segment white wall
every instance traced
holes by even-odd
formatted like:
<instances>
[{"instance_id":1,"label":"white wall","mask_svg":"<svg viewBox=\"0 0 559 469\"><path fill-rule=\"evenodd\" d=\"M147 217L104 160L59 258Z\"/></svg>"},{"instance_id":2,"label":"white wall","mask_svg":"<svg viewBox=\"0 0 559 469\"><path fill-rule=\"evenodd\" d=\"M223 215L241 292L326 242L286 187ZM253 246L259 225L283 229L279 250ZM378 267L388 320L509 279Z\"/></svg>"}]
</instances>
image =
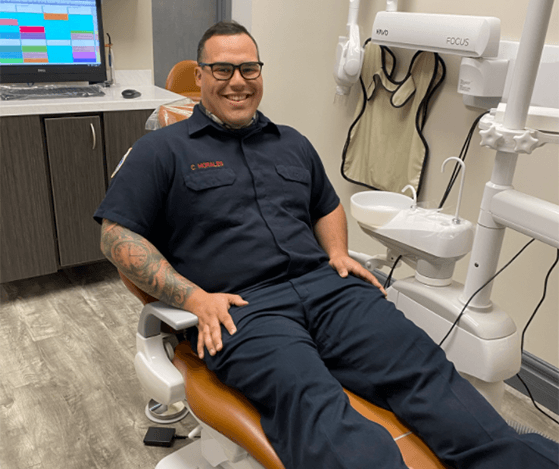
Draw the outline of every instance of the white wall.
<instances>
[{"instance_id":1,"label":"white wall","mask_svg":"<svg viewBox=\"0 0 559 469\"><path fill-rule=\"evenodd\" d=\"M252 29L252 0L232 0L232 7L231 14L233 19L246 27L250 32Z\"/></svg>"},{"instance_id":2,"label":"white wall","mask_svg":"<svg viewBox=\"0 0 559 469\"><path fill-rule=\"evenodd\" d=\"M346 106L333 106L335 85L332 76L337 38L345 33L349 2L345 0L233 0L233 17L247 25L258 42L262 59L265 90L261 110L277 122L294 126L311 140L321 155L330 176L348 212L350 195L360 190L340 177L341 150L358 101L358 90L354 88ZM480 112L465 108L456 90L459 59L446 55L447 79L433 106L424 132L431 148L431 157L422 198L437 204L448 181L448 174L440 174L441 162L449 156L458 154L470 125ZM535 242L498 280L493 290L493 300L511 314L519 329L523 327L541 297L544 277L555 256L555 249ZM151 14L151 0L105 0L104 17L106 27L119 47L117 52L117 68L147 68L151 59L148 18ZM402 11L413 11L498 16L502 21L502 39L519 40L529 0L471 0L467 2L451 2L447 0L400 0L399 6ZM533 155L520 157L514 182L517 189L559 204L559 162L557 147L545 147ZM526 350L559 368L559 278L556 270L550 279L547 297L527 335ZM490 177L495 152L479 147L479 138L476 133L467 159L468 167L461 215L474 223L477 219L483 186ZM350 220L350 249L374 254L384 252L379 244L362 234L354 221ZM360 19L362 39L368 37L376 12L386 7L383 0L361 0ZM506 235L500 265L509 260L529 239L508 230ZM556 1L547 43L559 44L559 8ZM457 264L456 278L463 282L467 265L467 258ZM121 18L126 19L131 29L128 33L121 24ZM454 193L447 204L449 210L456 199ZM120 31L111 33L109 25Z\"/></svg>"},{"instance_id":3,"label":"white wall","mask_svg":"<svg viewBox=\"0 0 559 469\"><path fill-rule=\"evenodd\" d=\"M104 0L102 5L103 23L105 33L109 33L112 41L115 58L115 68L121 70L153 70L152 10L152 0ZM107 39L105 34L105 43Z\"/></svg>"}]
</instances>

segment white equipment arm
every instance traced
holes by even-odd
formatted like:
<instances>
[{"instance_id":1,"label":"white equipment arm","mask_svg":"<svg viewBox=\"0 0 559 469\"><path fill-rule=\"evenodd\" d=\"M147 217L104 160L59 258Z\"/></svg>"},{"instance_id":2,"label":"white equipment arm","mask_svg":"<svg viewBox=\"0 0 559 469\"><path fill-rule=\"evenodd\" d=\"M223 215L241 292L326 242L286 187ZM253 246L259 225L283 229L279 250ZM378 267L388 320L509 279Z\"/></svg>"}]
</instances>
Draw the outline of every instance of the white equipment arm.
<instances>
[{"instance_id":1,"label":"white equipment arm","mask_svg":"<svg viewBox=\"0 0 559 469\"><path fill-rule=\"evenodd\" d=\"M348 36L340 36L337 48L337 55L334 73L335 80L337 84L337 95L347 95L352 87L359 79L364 56L360 38L359 27L357 23L357 19L359 10L359 0L350 0L350 6L347 26Z\"/></svg>"}]
</instances>

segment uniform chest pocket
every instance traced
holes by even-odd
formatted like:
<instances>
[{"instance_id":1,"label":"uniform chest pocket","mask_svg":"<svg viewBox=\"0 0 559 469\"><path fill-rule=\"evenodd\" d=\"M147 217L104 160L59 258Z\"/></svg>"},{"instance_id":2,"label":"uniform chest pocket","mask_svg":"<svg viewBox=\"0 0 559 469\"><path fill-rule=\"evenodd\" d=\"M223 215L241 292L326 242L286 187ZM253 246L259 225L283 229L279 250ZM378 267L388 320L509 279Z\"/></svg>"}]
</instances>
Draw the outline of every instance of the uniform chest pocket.
<instances>
[{"instance_id":1,"label":"uniform chest pocket","mask_svg":"<svg viewBox=\"0 0 559 469\"><path fill-rule=\"evenodd\" d=\"M298 217L303 214L307 214L309 209L311 185L311 173L305 168L297 166L280 165L276 165L276 172L280 175L283 188L284 205L290 209L295 209L303 212L295 214Z\"/></svg>"},{"instance_id":2,"label":"uniform chest pocket","mask_svg":"<svg viewBox=\"0 0 559 469\"><path fill-rule=\"evenodd\" d=\"M306 169L301 167L296 166L276 165L276 170L281 177L288 181L297 182L305 184L309 184L311 180L310 172Z\"/></svg>"},{"instance_id":3,"label":"uniform chest pocket","mask_svg":"<svg viewBox=\"0 0 559 469\"><path fill-rule=\"evenodd\" d=\"M203 171L193 171L185 176L185 183L187 187L197 192L219 187L232 185L236 179L236 175L231 169L223 168L223 169Z\"/></svg>"},{"instance_id":4,"label":"uniform chest pocket","mask_svg":"<svg viewBox=\"0 0 559 469\"><path fill-rule=\"evenodd\" d=\"M193 171L184 174L184 183L187 189L186 199L188 206L186 212L192 225L205 230L215 230L238 225L242 222L242 199L235 184L237 177L233 170L225 168L207 170Z\"/></svg>"}]
</instances>

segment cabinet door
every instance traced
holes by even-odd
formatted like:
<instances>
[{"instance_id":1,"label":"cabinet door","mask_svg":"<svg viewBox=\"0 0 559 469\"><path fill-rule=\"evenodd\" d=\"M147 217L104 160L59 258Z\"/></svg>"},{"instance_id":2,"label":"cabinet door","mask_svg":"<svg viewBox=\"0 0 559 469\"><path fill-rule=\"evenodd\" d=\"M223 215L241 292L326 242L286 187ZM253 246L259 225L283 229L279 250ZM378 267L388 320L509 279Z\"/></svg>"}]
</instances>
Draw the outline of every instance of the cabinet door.
<instances>
[{"instance_id":1,"label":"cabinet door","mask_svg":"<svg viewBox=\"0 0 559 469\"><path fill-rule=\"evenodd\" d=\"M55 272L58 268L56 253L50 193L47 168L40 117L35 116L0 117L0 283Z\"/></svg>"},{"instance_id":2,"label":"cabinet door","mask_svg":"<svg viewBox=\"0 0 559 469\"><path fill-rule=\"evenodd\" d=\"M104 196L106 185L105 181L103 139L99 116L51 118L44 119L49 163L50 167L55 217L61 266L68 266L103 259L100 249L100 227L91 217Z\"/></svg>"},{"instance_id":3,"label":"cabinet door","mask_svg":"<svg viewBox=\"0 0 559 469\"><path fill-rule=\"evenodd\" d=\"M111 176L121 159L131 146L141 137L148 132L145 128L146 121L154 110L136 110L130 111L105 112L103 117L104 121L105 140L107 175L107 180L110 181Z\"/></svg>"}]
</instances>

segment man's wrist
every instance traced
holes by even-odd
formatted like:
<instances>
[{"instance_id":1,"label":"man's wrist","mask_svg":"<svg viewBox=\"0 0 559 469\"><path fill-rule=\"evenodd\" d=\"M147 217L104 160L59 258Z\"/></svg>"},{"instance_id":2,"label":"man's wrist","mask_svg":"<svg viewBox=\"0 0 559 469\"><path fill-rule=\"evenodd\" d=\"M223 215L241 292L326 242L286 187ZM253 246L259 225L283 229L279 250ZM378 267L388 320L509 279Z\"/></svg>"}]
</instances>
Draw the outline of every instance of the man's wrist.
<instances>
[{"instance_id":1,"label":"man's wrist","mask_svg":"<svg viewBox=\"0 0 559 469\"><path fill-rule=\"evenodd\" d=\"M349 253L346 251L337 251L330 254L329 253L329 257L331 261L341 258L347 258L349 257Z\"/></svg>"},{"instance_id":2,"label":"man's wrist","mask_svg":"<svg viewBox=\"0 0 559 469\"><path fill-rule=\"evenodd\" d=\"M207 295L210 295L206 291L201 288L196 286L192 290L189 295L185 299L183 305L183 309L192 312L199 309L201 305L207 302Z\"/></svg>"}]
</instances>

